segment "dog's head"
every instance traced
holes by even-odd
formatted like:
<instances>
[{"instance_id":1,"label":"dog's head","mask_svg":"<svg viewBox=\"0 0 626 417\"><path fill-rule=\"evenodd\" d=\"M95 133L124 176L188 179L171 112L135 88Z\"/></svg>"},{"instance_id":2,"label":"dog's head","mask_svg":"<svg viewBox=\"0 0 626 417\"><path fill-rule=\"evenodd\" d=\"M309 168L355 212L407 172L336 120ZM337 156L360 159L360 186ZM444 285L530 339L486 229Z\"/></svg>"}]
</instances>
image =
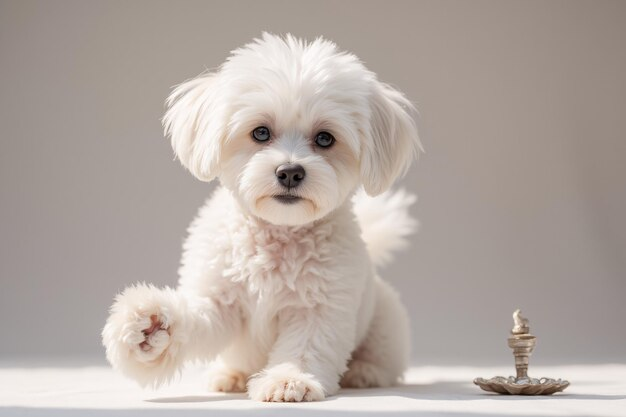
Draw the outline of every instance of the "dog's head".
<instances>
[{"instance_id":1,"label":"dog's head","mask_svg":"<svg viewBox=\"0 0 626 417\"><path fill-rule=\"evenodd\" d=\"M411 104L400 92L382 83L353 55L339 51L334 43L320 38L308 44L289 35L283 38L265 33L262 37L235 51L218 71L207 73L178 85L167 101L168 109L163 120L166 134L170 136L175 153L182 163L199 179L209 182L217 176L249 212L274 224L289 225L305 224L323 217L342 204L361 183L369 195L376 195L388 189L397 178L405 173L420 146Z\"/></svg>"}]
</instances>

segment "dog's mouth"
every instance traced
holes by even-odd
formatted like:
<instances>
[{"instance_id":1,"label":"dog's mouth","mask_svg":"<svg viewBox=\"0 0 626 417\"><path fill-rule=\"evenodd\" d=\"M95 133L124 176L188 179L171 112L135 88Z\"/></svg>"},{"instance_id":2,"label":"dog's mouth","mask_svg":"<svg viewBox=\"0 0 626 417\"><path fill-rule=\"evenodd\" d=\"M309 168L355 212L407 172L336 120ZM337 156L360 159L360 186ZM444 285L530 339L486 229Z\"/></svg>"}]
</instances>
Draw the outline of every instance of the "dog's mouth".
<instances>
[{"instance_id":1,"label":"dog's mouth","mask_svg":"<svg viewBox=\"0 0 626 417\"><path fill-rule=\"evenodd\" d=\"M302 198L298 196L290 194L281 194L277 195L273 195L272 198L277 201L283 204L288 204L286 205L294 204L302 200Z\"/></svg>"}]
</instances>

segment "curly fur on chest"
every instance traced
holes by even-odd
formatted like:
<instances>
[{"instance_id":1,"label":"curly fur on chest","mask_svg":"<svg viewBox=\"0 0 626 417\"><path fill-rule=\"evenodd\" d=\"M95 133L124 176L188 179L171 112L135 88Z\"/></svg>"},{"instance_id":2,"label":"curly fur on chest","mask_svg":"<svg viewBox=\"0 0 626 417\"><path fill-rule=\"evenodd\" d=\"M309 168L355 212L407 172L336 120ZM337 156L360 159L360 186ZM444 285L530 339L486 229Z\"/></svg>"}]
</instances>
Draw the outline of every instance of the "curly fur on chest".
<instances>
[{"instance_id":1,"label":"curly fur on chest","mask_svg":"<svg viewBox=\"0 0 626 417\"><path fill-rule=\"evenodd\" d=\"M291 292L303 302L309 304L322 301L323 285L328 276L327 265L332 256L332 245L329 240L333 231L332 225L327 223L313 226L299 227L274 226L263 222L248 219L242 224L234 225L231 231L231 247L225 258L226 267L223 272L223 276L235 282L243 283L250 295L258 295L259 299L286 292Z\"/></svg>"},{"instance_id":2,"label":"curly fur on chest","mask_svg":"<svg viewBox=\"0 0 626 417\"><path fill-rule=\"evenodd\" d=\"M352 217L350 211L336 214L342 218L342 223L329 219L302 226L278 226L243 215L231 202L224 190L218 190L215 196L203 208L190 228L190 237L185 246L181 276L187 277L180 282L181 286L192 290L196 294L218 294L225 304L238 300L251 315L275 313L286 307L311 307L328 301L330 288L336 289L337 285L341 286L342 271L338 267L337 259L346 251L339 242L347 235L359 234L355 221L346 222L344 217Z\"/></svg>"}]
</instances>

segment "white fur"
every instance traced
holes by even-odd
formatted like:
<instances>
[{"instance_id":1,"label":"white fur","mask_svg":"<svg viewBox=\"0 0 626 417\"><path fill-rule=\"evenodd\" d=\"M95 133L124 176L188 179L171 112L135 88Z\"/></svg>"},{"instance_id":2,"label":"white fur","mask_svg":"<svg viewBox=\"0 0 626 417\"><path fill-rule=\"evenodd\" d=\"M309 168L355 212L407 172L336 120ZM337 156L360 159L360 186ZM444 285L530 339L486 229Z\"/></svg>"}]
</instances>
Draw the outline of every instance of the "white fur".
<instances>
[{"instance_id":1,"label":"white fur","mask_svg":"<svg viewBox=\"0 0 626 417\"><path fill-rule=\"evenodd\" d=\"M218 71L202 75L177 87L169 99L164 125L178 159L199 179L209 181L218 176L221 184L192 223L184 246L178 289L160 289L144 284L133 285L117 296L102 335L108 358L114 367L144 385L157 386L170 380L188 360L212 361L211 390L240 391L247 387L250 398L263 401L313 401L334 394L340 386L387 386L400 380L409 358L408 318L396 292L376 275L374 267L390 260L391 251L398 249L417 224L407 213L414 197L402 192L384 193L406 170L420 147L410 102L399 92L380 82L355 56L339 51L333 43L320 38L309 44L290 36L281 37L267 34L235 52ZM299 187L287 190L276 180L275 169L286 162L302 164L307 174ZM313 139L318 131L329 131L337 140L328 150L315 145ZM273 135L270 141L258 144L250 135L257 126L267 126ZM287 192L302 198L293 204L282 203L274 196ZM360 186L374 198L359 194L350 200Z\"/></svg>"},{"instance_id":2,"label":"white fur","mask_svg":"<svg viewBox=\"0 0 626 417\"><path fill-rule=\"evenodd\" d=\"M365 242L372 261L376 266L384 266L393 260L393 252L403 249L408 244L407 237L416 231L419 225L416 219L411 217L408 209L417 200L416 196L401 189L394 192L388 191L376 197L370 197L362 190L358 191L353 198L354 212L362 229L362 237Z\"/></svg>"}]
</instances>

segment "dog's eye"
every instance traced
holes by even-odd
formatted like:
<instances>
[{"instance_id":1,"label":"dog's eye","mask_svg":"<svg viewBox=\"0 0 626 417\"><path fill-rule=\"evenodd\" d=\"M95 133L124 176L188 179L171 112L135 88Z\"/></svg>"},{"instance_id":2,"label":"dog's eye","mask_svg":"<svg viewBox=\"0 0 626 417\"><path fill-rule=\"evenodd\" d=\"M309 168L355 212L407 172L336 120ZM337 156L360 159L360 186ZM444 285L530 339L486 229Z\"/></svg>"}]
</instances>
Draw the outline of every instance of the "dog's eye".
<instances>
[{"instance_id":1,"label":"dog's eye","mask_svg":"<svg viewBox=\"0 0 626 417\"><path fill-rule=\"evenodd\" d=\"M252 131L252 136L255 140L260 142L264 142L270 139L270 131L267 127L263 126L259 126Z\"/></svg>"},{"instance_id":2,"label":"dog's eye","mask_svg":"<svg viewBox=\"0 0 626 417\"><path fill-rule=\"evenodd\" d=\"M315 143L319 146L324 148L328 148L329 147L335 142L335 138L330 133L323 131L317 134L315 138Z\"/></svg>"}]
</instances>

